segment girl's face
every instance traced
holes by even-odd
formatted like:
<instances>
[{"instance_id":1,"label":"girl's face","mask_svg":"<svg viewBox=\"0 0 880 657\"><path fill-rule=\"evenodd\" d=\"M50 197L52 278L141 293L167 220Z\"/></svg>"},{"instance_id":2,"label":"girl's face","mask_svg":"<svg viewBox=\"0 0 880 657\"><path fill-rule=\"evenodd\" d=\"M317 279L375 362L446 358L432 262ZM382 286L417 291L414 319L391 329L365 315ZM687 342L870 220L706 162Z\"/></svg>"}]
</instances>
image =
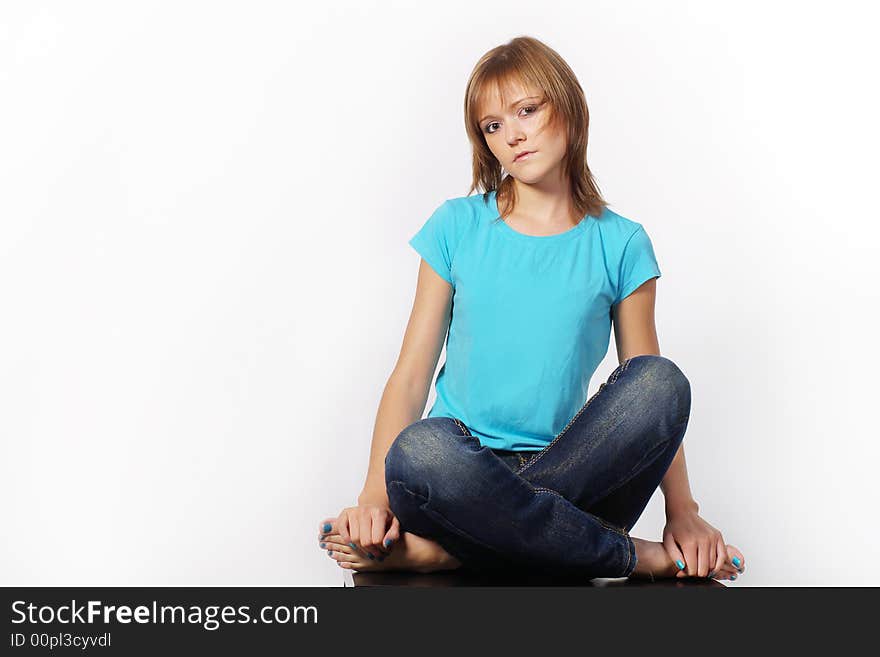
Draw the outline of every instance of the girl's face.
<instances>
[{"instance_id":1,"label":"girl's face","mask_svg":"<svg viewBox=\"0 0 880 657\"><path fill-rule=\"evenodd\" d=\"M556 182L561 174L562 161L566 153L567 137L561 126L561 121L555 126L550 125L549 118L550 108L538 89L518 89L507 93L507 98L514 101L510 107L503 108L499 94L489 97L482 109L480 126L488 146L501 165L509 174L522 183L532 184L547 180ZM529 156L517 158L517 154L523 151L533 151Z\"/></svg>"}]
</instances>

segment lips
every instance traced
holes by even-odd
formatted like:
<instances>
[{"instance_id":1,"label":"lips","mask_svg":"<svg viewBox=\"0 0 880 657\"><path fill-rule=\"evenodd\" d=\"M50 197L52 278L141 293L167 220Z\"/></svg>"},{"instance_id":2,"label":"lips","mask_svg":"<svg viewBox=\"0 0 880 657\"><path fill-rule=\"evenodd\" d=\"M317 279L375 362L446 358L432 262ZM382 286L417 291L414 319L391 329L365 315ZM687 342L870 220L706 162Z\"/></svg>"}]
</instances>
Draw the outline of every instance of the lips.
<instances>
[{"instance_id":1,"label":"lips","mask_svg":"<svg viewBox=\"0 0 880 657\"><path fill-rule=\"evenodd\" d=\"M515 162L520 160L526 156L534 153L534 151L528 151L526 152L521 154L517 156L514 160Z\"/></svg>"}]
</instances>

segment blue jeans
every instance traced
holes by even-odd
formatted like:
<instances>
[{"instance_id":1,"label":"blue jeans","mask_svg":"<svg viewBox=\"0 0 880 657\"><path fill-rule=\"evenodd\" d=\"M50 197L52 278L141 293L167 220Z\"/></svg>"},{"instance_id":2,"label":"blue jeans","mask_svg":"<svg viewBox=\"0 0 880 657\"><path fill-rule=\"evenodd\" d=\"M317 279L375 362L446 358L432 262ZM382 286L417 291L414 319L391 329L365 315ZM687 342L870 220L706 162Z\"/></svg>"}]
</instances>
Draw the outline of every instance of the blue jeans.
<instances>
[{"instance_id":1,"label":"blue jeans","mask_svg":"<svg viewBox=\"0 0 880 657\"><path fill-rule=\"evenodd\" d=\"M690 414L690 382L671 360L657 355L641 355L623 361L548 446L539 451L515 452L485 448L459 419L448 417L425 418L406 427L391 444L384 463L389 503L403 530L434 540L462 563L463 570L484 571L515 569L588 578L630 576L638 561L629 530L637 521L669 467L683 439Z\"/></svg>"}]
</instances>

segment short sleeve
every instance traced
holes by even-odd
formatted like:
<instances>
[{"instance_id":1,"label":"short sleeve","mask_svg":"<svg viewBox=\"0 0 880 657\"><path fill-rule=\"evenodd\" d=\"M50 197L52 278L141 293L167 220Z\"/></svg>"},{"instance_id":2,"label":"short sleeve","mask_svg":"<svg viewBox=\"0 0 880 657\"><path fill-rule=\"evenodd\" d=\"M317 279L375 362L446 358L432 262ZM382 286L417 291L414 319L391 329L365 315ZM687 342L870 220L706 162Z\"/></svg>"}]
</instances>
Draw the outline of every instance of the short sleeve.
<instances>
[{"instance_id":1,"label":"short sleeve","mask_svg":"<svg viewBox=\"0 0 880 657\"><path fill-rule=\"evenodd\" d=\"M662 276L655 256L651 240L641 225L627 241L622 254L618 279L618 293L613 305L619 303L649 279Z\"/></svg>"},{"instance_id":2,"label":"short sleeve","mask_svg":"<svg viewBox=\"0 0 880 657\"><path fill-rule=\"evenodd\" d=\"M447 200L437 208L420 229L408 242L434 270L438 275L452 285L452 266L457 240L457 229L452 204Z\"/></svg>"}]
</instances>

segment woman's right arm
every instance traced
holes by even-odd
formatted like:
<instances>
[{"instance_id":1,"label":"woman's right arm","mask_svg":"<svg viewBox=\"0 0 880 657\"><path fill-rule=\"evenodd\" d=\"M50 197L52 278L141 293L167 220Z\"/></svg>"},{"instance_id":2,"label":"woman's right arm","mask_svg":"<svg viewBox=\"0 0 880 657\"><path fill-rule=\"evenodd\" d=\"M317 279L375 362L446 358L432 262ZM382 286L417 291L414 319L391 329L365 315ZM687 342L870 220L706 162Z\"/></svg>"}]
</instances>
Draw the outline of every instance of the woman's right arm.
<instances>
[{"instance_id":1,"label":"woman's right arm","mask_svg":"<svg viewBox=\"0 0 880 657\"><path fill-rule=\"evenodd\" d=\"M405 428L421 418L449 325L452 299L452 286L439 276L423 258L420 264L415 299L397 362L386 384L380 403L374 427L370 457L365 485L358 498L358 506L344 509L337 518L337 530L344 543L353 543L368 554L386 554L391 551L391 546L399 537L399 522L390 509L385 479L385 458L392 443ZM389 546L384 545L386 540L390 540Z\"/></svg>"},{"instance_id":2,"label":"woman's right arm","mask_svg":"<svg viewBox=\"0 0 880 657\"><path fill-rule=\"evenodd\" d=\"M379 406L373 432L371 449L366 481L358 499L358 505L373 504L388 507L388 499L386 487L384 461L390 446L402 430L422 417L438 360L444 344L449 325L453 288L422 259L420 263L415 298L397 362L386 384Z\"/></svg>"}]
</instances>

